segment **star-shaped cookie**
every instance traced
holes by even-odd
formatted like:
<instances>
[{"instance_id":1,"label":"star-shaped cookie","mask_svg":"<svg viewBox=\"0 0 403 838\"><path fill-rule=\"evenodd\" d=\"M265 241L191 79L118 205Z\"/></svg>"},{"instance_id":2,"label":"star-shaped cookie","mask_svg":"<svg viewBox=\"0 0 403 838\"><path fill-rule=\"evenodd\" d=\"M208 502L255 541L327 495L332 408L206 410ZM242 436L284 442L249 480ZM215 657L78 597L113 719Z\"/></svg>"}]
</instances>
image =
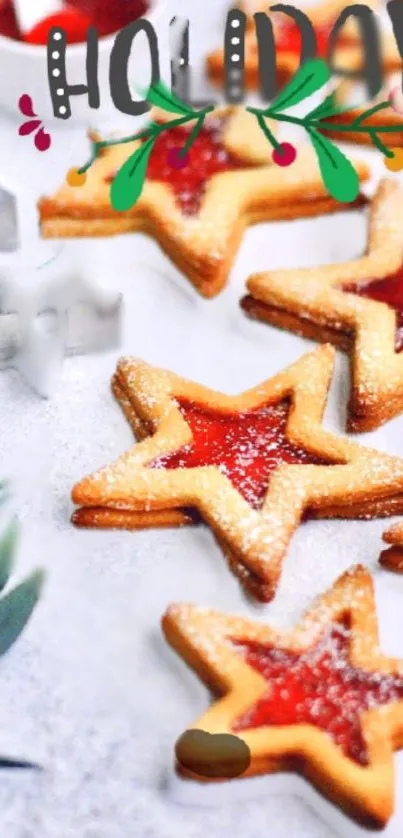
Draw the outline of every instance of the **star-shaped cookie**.
<instances>
[{"instance_id":1,"label":"star-shaped cookie","mask_svg":"<svg viewBox=\"0 0 403 838\"><path fill-rule=\"evenodd\" d=\"M380 563L383 567L396 573L403 574L403 522L398 522L383 533L383 541L389 546L381 552L380 559Z\"/></svg>"},{"instance_id":2,"label":"star-shaped cookie","mask_svg":"<svg viewBox=\"0 0 403 838\"><path fill-rule=\"evenodd\" d=\"M248 745L251 757L249 766L242 776L290 770L300 772L331 800L367 826L384 827L394 810L394 780L393 751L403 746L403 661L385 657L380 650L372 578L364 567L356 566L341 577L329 592L320 598L294 631L283 633L260 622L190 605L172 605L166 613L162 623L166 639L220 698L190 727L214 734L236 734ZM183 764L178 764L179 773L196 778Z\"/></svg>"},{"instance_id":3,"label":"star-shaped cookie","mask_svg":"<svg viewBox=\"0 0 403 838\"><path fill-rule=\"evenodd\" d=\"M168 162L170 149L184 146L192 125L169 130L161 134L152 153L142 194L131 210L120 213L113 210L110 203L110 184L114 174L138 145L139 141L106 149L89 170L86 183L78 188L65 183L53 198L42 198L39 204L42 234L46 237L99 236L141 231L153 236L174 262L188 277L200 293L207 297L215 296L225 285L234 259L246 227L257 222L314 216L339 209L340 205L325 190L313 150L307 146L300 147L294 164L287 169L271 165L271 150L253 115L241 108L223 108L206 118L205 125L189 152L189 163L179 171ZM370 173L366 164L355 163L360 180L366 180ZM167 121L167 115L154 111L151 118L158 122Z\"/></svg>"},{"instance_id":4,"label":"star-shaped cookie","mask_svg":"<svg viewBox=\"0 0 403 838\"><path fill-rule=\"evenodd\" d=\"M249 294L242 300L242 306L249 315L316 340L329 341L352 354L352 389L349 407L348 429L354 431L366 431L376 428L403 410L403 277L403 226L401 220L403 191L396 181L384 179L380 184L371 205L367 251L364 256L350 262L297 270L280 270L251 276L247 283Z\"/></svg>"},{"instance_id":5,"label":"star-shaped cookie","mask_svg":"<svg viewBox=\"0 0 403 838\"><path fill-rule=\"evenodd\" d=\"M272 21L275 39L277 79L280 86L286 83L297 71L300 63L300 51L301 45L298 30L287 17L275 13L270 16ZM301 10L308 16L316 31L318 55L326 58L328 40L332 27L340 15L348 5L347 0L324 0ZM339 36L335 53L335 63L337 68L357 70L362 66L362 40L359 27L354 19L350 18L346 23ZM250 89L256 89L260 86L259 53L253 16L255 12L268 12L267 4L255 3L252 9L248 9L248 4L244 4L244 9L248 14L248 27L245 39L245 65L244 69L245 85ZM383 71L387 74L399 70L403 64L393 34L381 30L380 36L381 54ZM213 82L222 83L224 75L224 54L221 48L209 54L207 61L208 73ZM368 0L365 4L376 12L379 7L377 0Z\"/></svg>"},{"instance_id":6,"label":"star-shaped cookie","mask_svg":"<svg viewBox=\"0 0 403 838\"><path fill-rule=\"evenodd\" d=\"M267 381L237 396L224 395L134 359L123 359L119 362L113 386L134 429L143 439L114 462L78 483L72 493L74 503L82 507L73 514L73 522L79 526L135 528L185 524L194 520L194 509L211 526L229 559L231 568L251 594L263 601L269 601L275 594L288 544L304 513L325 517L367 517L390 514L403 510L403 460L360 446L345 438L339 438L320 427L334 363L334 348L324 345Z\"/></svg>"}]
</instances>

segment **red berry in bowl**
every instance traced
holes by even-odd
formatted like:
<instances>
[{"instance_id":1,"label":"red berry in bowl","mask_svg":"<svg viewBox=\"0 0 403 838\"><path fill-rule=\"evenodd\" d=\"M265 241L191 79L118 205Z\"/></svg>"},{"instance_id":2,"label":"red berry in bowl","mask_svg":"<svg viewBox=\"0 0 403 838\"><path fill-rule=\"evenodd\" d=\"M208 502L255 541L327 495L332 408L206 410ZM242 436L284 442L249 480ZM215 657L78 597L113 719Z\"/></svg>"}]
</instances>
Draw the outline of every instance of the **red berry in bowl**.
<instances>
[{"instance_id":1,"label":"red berry in bowl","mask_svg":"<svg viewBox=\"0 0 403 838\"><path fill-rule=\"evenodd\" d=\"M25 34L23 39L29 43L37 45L46 45L47 43L50 30L54 27L59 27L65 30L68 43L80 43L85 41L87 36L87 32L93 21L88 17L78 10L66 6L66 8L58 12L48 16L36 24L30 31Z\"/></svg>"},{"instance_id":2,"label":"red berry in bowl","mask_svg":"<svg viewBox=\"0 0 403 838\"><path fill-rule=\"evenodd\" d=\"M286 167L291 165L295 161L297 154L295 147L290 143L284 142L274 149L272 155L272 159L275 164L282 167Z\"/></svg>"}]
</instances>

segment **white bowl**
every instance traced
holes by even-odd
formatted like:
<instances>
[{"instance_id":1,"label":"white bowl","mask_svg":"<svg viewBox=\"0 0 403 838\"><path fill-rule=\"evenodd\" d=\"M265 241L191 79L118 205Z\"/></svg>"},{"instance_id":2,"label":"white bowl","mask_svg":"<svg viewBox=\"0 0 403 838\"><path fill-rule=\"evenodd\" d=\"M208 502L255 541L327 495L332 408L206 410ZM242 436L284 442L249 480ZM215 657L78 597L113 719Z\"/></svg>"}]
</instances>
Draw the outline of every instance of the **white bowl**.
<instances>
[{"instance_id":1,"label":"white bowl","mask_svg":"<svg viewBox=\"0 0 403 838\"><path fill-rule=\"evenodd\" d=\"M110 118L116 109L111 99L109 87L109 58L116 34L101 38L99 42L99 83L102 103L97 111L89 107L86 95L74 96L71 100L72 115L67 122L54 117L48 82L47 67L47 52L46 47L35 46L14 40L0 35L0 109L19 115L18 100L22 94L27 93L32 97L35 111L44 121L55 120L61 126L75 122L92 122L95 118L98 123L105 118ZM161 77L169 80L169 28L171 0L151 0L149 13L144 16L153 26L158 39ZM148 43L144 35L140 34L135 40L129 63L128 79L137 87L146 88L150 78L150 63ZM86 80L85 64L86 54L86 44L72 44L67 49L67 80L69 84L83 84Z\"/></svg>"}]
</instances>

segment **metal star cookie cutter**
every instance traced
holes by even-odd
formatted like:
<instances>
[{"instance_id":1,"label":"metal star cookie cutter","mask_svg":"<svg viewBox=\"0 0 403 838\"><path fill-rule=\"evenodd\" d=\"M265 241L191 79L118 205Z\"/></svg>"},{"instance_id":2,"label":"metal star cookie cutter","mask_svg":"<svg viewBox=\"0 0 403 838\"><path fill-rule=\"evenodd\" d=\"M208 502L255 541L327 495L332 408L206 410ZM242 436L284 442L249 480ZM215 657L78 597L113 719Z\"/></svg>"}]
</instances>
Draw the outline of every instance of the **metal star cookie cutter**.
<instances>
[{"instance_id":1,"label":"metal star cookie cutter","mask_svg":"<svg viewBox=\"0 0 403 838\"><path fill-rule=\"evenodd\" d=\"M84 274L82 268L74 266L63 245L45 241L39 237L35 201L22 196L11 184L7 184L3 175L0 179L0 369L16 368L39 395L45 398L51 397L58 382L64 356L103 351L117 347L120 343L122 299L120 294L102 288L98 282Z\"/></svg>"}]
</instances>

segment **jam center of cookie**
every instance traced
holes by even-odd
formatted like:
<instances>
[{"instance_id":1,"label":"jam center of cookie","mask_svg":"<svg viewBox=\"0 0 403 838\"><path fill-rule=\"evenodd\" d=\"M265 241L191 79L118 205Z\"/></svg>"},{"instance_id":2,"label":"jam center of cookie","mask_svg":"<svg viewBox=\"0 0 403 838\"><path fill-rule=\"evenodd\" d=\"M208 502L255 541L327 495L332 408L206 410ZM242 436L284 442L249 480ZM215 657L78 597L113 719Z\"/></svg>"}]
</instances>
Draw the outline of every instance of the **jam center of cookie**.
<instances>
[{"instance_id":1,"label":"jam center of cookie","mask_svg":"<svg viewBox=\"0 0 403 838\"><path fill-rule=\"evenodd\" d=\"M382 279L359 283L358 285L344 287L344 291L385 303L395 310L396 314L396 327L395 348L397 352L403 351L403 267L397 273L389 276Z\"/></svg>"},{"instance_id":2,"label":"jam center of cookie","mask_svg":"<svg viewBox=\"0 0 403 838\"><path fill-rule=\"evenodd\" d=\"M176 201L183 215L190 216L195 215L199 212L208 181L214 175L222 172L245 168L246 164L238 161L228 152L223 143L223 131L226 119L214 118L204 125L188 152L186 165L182 168L172 165L170 153L184 146L189 136L191 128L179 126L165 131L158 137L151 155L147 171L147 176L149 180L161 181L169 185L174 193Z\"/></svg>"},{"instance_id":3,"label":"jam center of cookie","mask_svg":"<svg viewBox=\"0 0 403 838\"><path fill-rule=\"evenodd\" d=\"M178 400L181 412L192 432L193 442L176 452L161 456L150 467L167 469L188 468L196 468L200 466L216 466L225 474L251 507L258 509L262 506L269 484L270 476L281 463L326 465L325 461L295 445L288 440L285 433L289 410L289 402L282 402L245 413L231 414L227 415L209 410L195 404Z\"/></svg>"},{"instance_id":4,"label":"jam center of cookie","mask_svg":"<svg viewBox=\"0 0 403 838\"><path fill-rule=\"evenodd\" d=\"M367 747L362 731L360 717L364 711L403 699L403 677L366 672L354 667L349 660L350 631L345 625L334 623L316 646L301 654L285 651L251 642L235 641L242 647L247 663L261 674L270 683L270 688L255 705L236 721L233 727L233 732L269 725L279 726L299 724L310 724L326 732L348 757L362 765L368 765Z\"/></svg>"},{"instance_id":5,"label":"jam center of cookie","mask_svg":"<svg viewBox=\"0 0 403 838\"><path fill-rule=\"evenodd\" d=\"M286 23L278 27L275 37L276 49L280 52L294 52L299 54L301 49L301 38L298 26L292 23ZM315 31L317 43L317 55L321 57L326 56L329 37L332 29L332 23L320 26L316 26Z\"/></svg>"},{"instance_id":6,"label":"jam center of cookie","mask_svg":"<svg viewBox=\"0 0 403 838\"><path fill-rule=\"evenodd\" d=\"M158 181L167 184L173 192L178 207L184 216L194 216L199 213L208 182L212 176L221 172L252 168L252 165L237 160L226 148L223 142L223 132L226 121L226 117L213 117L203 127L183 159L179 153L186 143L192 129L187 126L178 126L162 132L157 139L150 157L147 169L147 180ZM114 174L105 179L108 184L113 180Z\"/></svg>"}]
</instances>

